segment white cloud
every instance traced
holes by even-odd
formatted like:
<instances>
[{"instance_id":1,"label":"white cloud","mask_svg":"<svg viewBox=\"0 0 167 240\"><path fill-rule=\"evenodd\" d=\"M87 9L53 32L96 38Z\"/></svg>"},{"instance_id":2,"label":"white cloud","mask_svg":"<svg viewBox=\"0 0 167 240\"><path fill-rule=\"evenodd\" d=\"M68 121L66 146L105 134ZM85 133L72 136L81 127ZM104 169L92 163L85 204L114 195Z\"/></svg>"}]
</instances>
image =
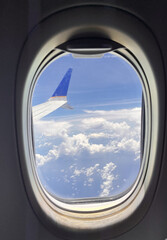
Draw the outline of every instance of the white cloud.
<instances>
[{"instance_id":1,"label":"white cloud","mask_svg":"<svg viewBox=\"0 0 167 240\"><path fill-rule=\"evenodd\" d=\"M53 144L49 142L44 142L46 143L38 144L38 148L43 148L44 147L51 146Z\"/></svg>"},{"instance_id":2,"label":"white cloud","mask_svg":"<svg viewBox=\"0 0 167 240\"><path fill-rule=\"evenodd\" d=\"M98 173L101 179L102 183L100 186L101 192L99 196L101 197L105 197L110 196L113 184L113 181L117 179L118 176L113 173L116 168L116 166L113 162L109 162L111 163L108 163L104 166L101 168L100 164L95 164L95 165L88 168L83 168L79 169L77 168L75 169L71 178L72 179L80 177L82 175L86 177L88 181L84 181L84 186L92 186L92 183L95 181L93 177L98 175L95 173Z\"/></svg>"},{"instance_id":3,"label":"white cloud","mask_svg":"<svg viewBox=\"0 0 167 240\"><path fill-rule=\"evenodd\" d=\"M85 173L87 177L89 177L93 175L95 170L97 170L100 165L99 164L95 164L94 167L90 167L85 170Z\"/></svg>"},{"instance_id":4,"label":"white cloud","mask_svg":"<svg viewBox=\"0 0 167 240\"><path fill-rule=\"evenodd\" d=\"M37 135L39 134L48 137L64 137L68 136L68 132L71 126L72 126L69 122L65 121L61 122L57 122L53 120L49 121L45 121L39 120L34 123L34 128L36 136Z\"/></svg>"},{"instance_id":5,"label":"white cloud","mask_svg":"<svg viewBox=\"0 0 167 240\"><path fill-rule=\"evenodd\" d=\"M140 149L140 142L133 139L127 139L126 137L124 138L119 142L118 141L118 145L117 145L119 150L133 151L136 152Z\"/></svg>"},{"instance_id":6,"label":"white cloud","mask_svg":"<svg viewBox=\"0 0 167 240\"><path fill-rule=\"evenodd\" d=\"M90 183L94 182L94 179L93 178L89 178L88 181Z\"/></svg>"},{"instance_id":7,"label":"white cloud","mask_svg":"<svg viewBox=\"0 0 167 240\"><path fill-rule=\"evenodd\" d=\"M81 176L79 175L83 172L77 169L75 169L74 172L74 176Z\"/></svg>"},{"instance_id":8,"label":"white cloud","mask_svg":"<svg viewBox=\"0 0 167 240\"><path fill-rule=\"evenodd\" d=\"M89 110L85 110L84 109L85 113L89 114L90 117L97 117L95 116L101 117L99 116L103 117L108 120L115 121L126 120L135 122L140 124L141 118L141 108L131 108L133 109L128 109L112 110L108 111L102 110L93 110L95 111Z\"/></svg>"},{"instance_id":9,"label":"white cloud","mask_svg":"<svg viewBox=\"0 0 167 240\"><path fill-rule=\"evenodd\" d=\"M79 161L79 159L83 158L85 151L91 155L96 155L98 159L98 154L113 153L118 153L121 151L130 152L134 152L136 155L135 160L139 159L140 153L140 134L141 108L134 108L132 109L127 109L107 111L85 111L87 118L83 113L83 118L74 122L72 121L65 121L61 122L53 121L39 121L34 124L35 134L35 138L36 144L38 148L49 145L48 153L44 155L37 153L36 158L37 166L43 166L47 162L51 160L57 160L61 156L68 156L74 158ZM40 143L40 139L42 139L42 143ZM99 155L100 159L103 156ZM57 139L57 143L54 141ZM46 142L43 140L46 139Z\"/></svg>"},{"instance_id":10,"label":"white cloud","mask_svg":"<svg viewBox=\"0 0 167 240\"><path fill-rule=\"evenodd\" d=\"M139 139L138 141L132 138L129 139L125 137L120 140L109 141L107 145L99 144L91 144L87 136L83 134L79 134L71 137L66 137L65 141L63 142L58 146L54 145L50 151L45 155L43 156L39 154L36 154L36 158L37 164L38 166L42 166L45 163L51 160L56 160L61 156L65 155L66 156L75 157L78 161L85 151L92 155L100 153L102 154L107 153L117 153L121 151L130 152L130 151L135 153L137 155L136 156L135 160L139 159L140 151L140 143ZM41 156L40 158L38 157Z\"/></svg>"},{"instance_id":11,"label":"white cloud","mask_svg":"<svg viewBox=\"0 0 167 240\"><path fill-rule=\"evenodd\" d=\"M53 149L49 150L48 154L44 155L40 154L35 154L36 159L36 163L38 167L41 166L42 166L46 163L54 159L54 160L58 158L59 156L59 151L57 150L58 148L57 146L53 146Z\"/></svg>"},{"instance_id":12,"label":"white cloud","mask_svg":"<svg viewBox=\"0 0 167 240\"><path fill-rule=\"evenodd\" d=\"M125 121L119 122L114 122L107 120L104 118L90 117L92 118L86 118L81 121L81 128L86 131L95 131L91 134L95 134L93 135L88 135L91 137L107 137L107 135L111 137L111 133L113 137L114 136L120 136L124 135L129 132L130 128L130 127Z\"/></svg>"},{"instance_id":13,"label":"white cloud","mask_svg":"<svg viewBox=\"0 0 167 240\"><path fill-rule=\"evenodd\" d=\"M101 133L92 133L88 135L89 140L91 138L96 138L94 139L99 138L107 138L111 137L111 135L107 133L99 132Z\"/></svg>"},{"instance_id":14,"label":"white cloud","mask_svg":"<svg viewBox=\"0 0 167 240\"><path fill-rule=\"evenodd\" d=\"M37 166L42 166L43 165L50 160L48 157L38 154L35 155L36 159L36 162Z\"/></svg>"},{"instance_id":15,"label":"white cloud","mask_svg":"<svg viewBox=\"0 0 167 240\"><path fill-rule=\"evenodd\" d=\"M86 176L87 177L93 176L92 175L96 172L94 171L98 171L99 169L100 164L95 164L95 165L88 168L83 167L83 168L80 169L76 168L75 169L72 176L70 177L73 178L80 176L82 174ZM88 178L91 179L93 178Z\"/></svg>"},{"instance_id":16,"label":"white cloud","mask_svg":"<svg viewBox=\"0 0 167 240\"><path fill-rule=\"evenodd\" d=\"M108 197L110 194L110 190L112 189L113 181L117 178L112 173L116 167L116 165L115 164L111 162L111 163L106 164L101 171L101 175L103 182L100 187L102 191L100 194L100 197Z\"/></svg>"}]
</instances>

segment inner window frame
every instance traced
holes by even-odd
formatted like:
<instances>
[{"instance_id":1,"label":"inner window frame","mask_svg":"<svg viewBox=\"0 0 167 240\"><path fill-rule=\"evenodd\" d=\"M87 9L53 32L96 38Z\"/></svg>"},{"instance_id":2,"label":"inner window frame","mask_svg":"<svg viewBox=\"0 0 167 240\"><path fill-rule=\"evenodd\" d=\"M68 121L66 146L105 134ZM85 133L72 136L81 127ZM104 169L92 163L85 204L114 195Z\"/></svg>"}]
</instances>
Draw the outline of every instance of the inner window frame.
<instances>
[{"instance_id":1,"label":"inner window frame","mask_svg":"<svg viewBox=\"0 0 167 240\"><path fill-rule=\"evenodd\" d=\"M48 203L51 203L52 207L56 206L61 209L70 213L70 215L73 213L83 213L81 214L100 212L104 211L111 208L113 213L115 208L121 205L123 206L134 193L139 188L145 177L147 169L148 162L148 151L144 150L143 153L143 157L141 160L141 164L139 173L133 185L125 191L119 195L117 195L113 200L111 197L107 197L86 199L76 199L70 200L57 197L51 195L42 185L38 176L37 177L35 162L35 156L31 155L31 162L34 174L35 174L36 183L41 189L43 195L46 199ZM117 56L121 57L130 64L133 69L138 73L141 83L142 87L143 95L145 110L144 118L146 118L148 123L150 122L149 117L150 115L148 111L145 111L150 109L148 106L148 99L149 101L148 91L146 92L146 88L148 89L147 80L143 70L137 59L127 48L118 44L116 48L110 52L117 55ZM33 93L33 90L41 72L53 61L66 54L71 53L68 50L57 47L48 53L46 57L42 60L33 78L33 79L30 91L31 93L29 102L31 102L32 97ZM144 131L144 140L141 139L141 142L144 141L143 143L144 149L148 149L147 146L149 146L149 137L151 129L147 128ZM31 132L33 132L33 127L31 124ZM31 137L33 140L33 135ZM148 125L151 127L151 124ZM34 149L34 146L31 147ZM34 140L31 141L34 142Z\"/></svg>"}]
</instances>

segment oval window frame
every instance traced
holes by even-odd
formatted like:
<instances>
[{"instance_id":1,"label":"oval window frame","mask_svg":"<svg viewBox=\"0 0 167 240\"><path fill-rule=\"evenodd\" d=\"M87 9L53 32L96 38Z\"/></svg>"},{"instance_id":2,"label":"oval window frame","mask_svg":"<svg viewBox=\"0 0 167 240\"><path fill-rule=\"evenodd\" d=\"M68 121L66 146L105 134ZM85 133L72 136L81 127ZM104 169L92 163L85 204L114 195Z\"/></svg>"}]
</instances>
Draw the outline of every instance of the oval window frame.
<instances>
[{"instance_id":1,"label":"oval window frame","mask_svg":"<svg viewBox=\"0 0 167 240\"><path fill-rule=\"evenodd\" d=\"M69 199L61 198L56 196L52 196L46 188L44 188L38 175L36 169L36 161L34 156L31 156L32 161L32 165L36 174L36 180L42 189L44 195L54 204L67 211L83 212L102 211L106 209L112 208L119 205L127 199L132 194L139 182L143 171L145 171L144 169L145 161L141 160L141 164L140 168L139 173L136 177L135 181L126 190L119 194L111 197L102 197L74 199ZM140 80L145 78L145 77L140 66L137 66L136 60L132 57L131 53L127 53L127 50L122 46L117 43L110 41L108 41L113 48L111 51L109 50L106 52L114 54L118 57L123 58L134 70L138 76L142 86L142 80ZM40 76L45 69L54 61L56 61L60 56L60 58L67 54L72 52L65 50L63 50L59 46L46 57L44 62L42 62L37 71L32 82L32 87L31 85L30 92L31 96L33 96L33 92L37 81L39 80ZM99 56L99 53L90 53L92 54L82 54L78 55L82 58L82 56L85 57L97 56ZM86 41L91 42L101 42L102 44L105 39L98 39L94 38L92 39L86 39ZM69 42L72 44L78 42L82 45L82 40L85 44L85 39L77 39ZM143 98L144 102L148 102L146 99L146 94L144 90L143 94ZM110 201L110 205L105 203ZM85 204L87 204L86 211L85 208ZM136 65L138 70L136 72ZM99 203L96 202L101 202L99 207ZM133 63L129 62L133 60ZM65 44L68 45L68 42ZM94 49L97 51L97 48ZM92 47L91 50L93 52ZM100 46L99 49L100 52ZM143 85L142 87L144 89ZM148 133L145 134L148 135ZM30 137L33 138L33 136ZM76 55L76 50L75 53ZM146 78L145 80L146 83ZM143 104L146 105L148 104Z\"/></svg>"},{"instance_id":2,"label":"oval window frame","mask_svg":"<svg viewBox=\"0 0 167 240\"><path fill-rule=\"evenodd\" d=\"M103 230L104 238L118 235L134 226L143 217L151 203L156 187L161 161L158 161L162 153L163 141L164 119L164 77L160 52L153 36L143 23L131 15L117 9L106 7L94 6L88 6L68 9L57 13L41 23L30 35L23 49L18 69L16 95L16 122L18 141L18 147L23 175L27 193L31 203L35 211L43 222L48 226L48 220L53 231L57 234L63 230L68 238L72 239L74 234L78 233L83 240L83 233L96 238L100 239L98 232ZM31 120L31 103L32 91L35 80L33 83L34 76L40 71L40 67L47 62L56 47L69 40L84 37L82 36L107 38L126 47L116 52L125 58L136 67L143 79L145 88L146 118L146 134L145 149L144 153L147 160L145 166L145 171L135 191L126 201L122 201L114 207L108 205L103 208L100 202L99 208L92 208L87 211L84 205L84 211L77 207L78 209L67 210L62 206L58 206L46 197L41 186L37 182L35 171L32 166L33 150ZM60 21L65 18L67 21ZM70 16L74 16L71 21ZM137 28L139 31L133 31Z\"/></svg>"}]
</instances>

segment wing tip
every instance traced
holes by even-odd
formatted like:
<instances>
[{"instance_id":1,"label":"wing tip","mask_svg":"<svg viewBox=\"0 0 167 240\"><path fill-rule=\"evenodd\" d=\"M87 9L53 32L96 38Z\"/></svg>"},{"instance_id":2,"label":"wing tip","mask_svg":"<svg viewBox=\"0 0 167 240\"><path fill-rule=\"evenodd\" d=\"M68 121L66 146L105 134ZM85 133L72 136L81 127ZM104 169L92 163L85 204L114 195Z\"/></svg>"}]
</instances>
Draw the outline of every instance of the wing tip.
<instances>
[{"instance_id":1,"label":"wing tip","mask_svg":"<svg viewBox=\"0 0 167 240\"><path fill-rule=\"evenodd\" d=\"M71 68L69 68L65 74L63 78L59 84L55 91L51 97L52 98L58 96L67 96L68 89L71 77L71 76L73 69Z\"/></svg>"}]
</instances>

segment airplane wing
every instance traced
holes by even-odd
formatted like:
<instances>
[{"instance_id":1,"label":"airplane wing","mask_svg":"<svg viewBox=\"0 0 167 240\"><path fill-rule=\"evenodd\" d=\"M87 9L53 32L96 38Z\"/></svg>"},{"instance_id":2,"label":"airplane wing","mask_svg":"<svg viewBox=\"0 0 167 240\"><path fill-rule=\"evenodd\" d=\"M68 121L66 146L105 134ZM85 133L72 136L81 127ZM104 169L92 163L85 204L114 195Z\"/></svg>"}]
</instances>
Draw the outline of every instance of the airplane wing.
<instances>
[{"instance_id":1,"label":"airplane wing","mask_svg":"<svg viewBox=\"0 0 167 240\"><path fill-rule=\"evenodd\" d=\"M67 103L67 93L69 85L70 80L71 78L72 70L73 69L69 68L62 80L56 89L51 98L47 99L49 100L43 103L32 107L33 120L38 120L52 112L59 108L64 106L64 108L73 109Z\"/></svg>"}]
</instances>

